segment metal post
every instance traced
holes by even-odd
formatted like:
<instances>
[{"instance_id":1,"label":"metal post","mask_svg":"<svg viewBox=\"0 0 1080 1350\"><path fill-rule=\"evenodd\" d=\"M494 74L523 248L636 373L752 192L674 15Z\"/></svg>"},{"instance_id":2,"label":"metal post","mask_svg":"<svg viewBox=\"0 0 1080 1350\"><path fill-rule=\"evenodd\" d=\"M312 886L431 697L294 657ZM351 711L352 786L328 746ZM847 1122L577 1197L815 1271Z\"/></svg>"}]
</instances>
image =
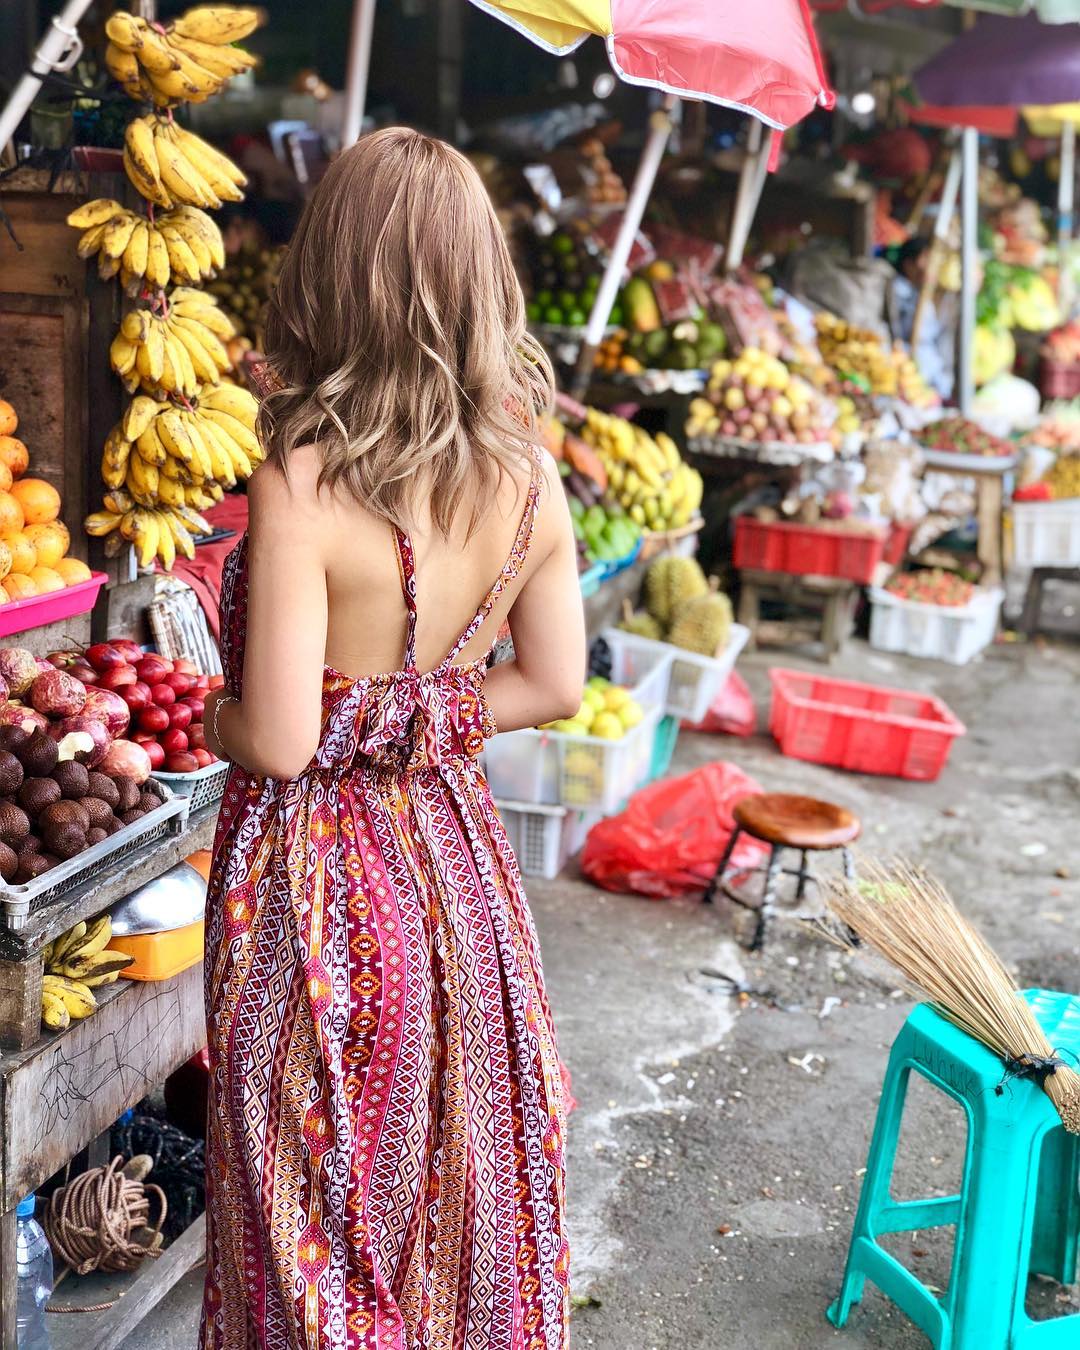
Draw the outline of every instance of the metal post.
<instances>
[{"instance_id":1,"label":"metal post","mask_svg":"<svg viewBox=\"0 0 1080 1350\"><path fill-rule=\"evenodd\" d=\"M376 0L355 0L353 11L350 37L345 102L345 113L342 131L342 149L346 149L358 140L361 132L365 105L369 71Z\"/></svg>"},{"instance_id":2,"label":"metal post","mask_svg":"<svg viewBox=\"0 0 1080 1350\"><path fill-rule=\"evenodd\" d=\"M978 131L973 128L965 128L962 133L961 231L961 298L958 343L957 384L957 400L962 414L969 414L974 396L974 378L973 363L975 332L978 255L977 240L978 210Z\"/></svg>"},{"instance_id":3,"label":"metal post","mask_svg":"<svg viewBox=\"0 0 1080 1350\"><path fill-rule=\"evenodd\" d=\"M10 141L41 87L44 77L54 71L64 72L71 69L81 56L83 46L77 31L78 22L90 5L91 0L69 0L61 14L53 18L32 58L29 71L22 76L0 114L0 151Z\"/></svg>"},{"instance_id":4,"label":"metal post","mask_svg":"<svg viewBox=\"0 0 1080 1350\"><path fill-rule=\"evenodd\" d=\"M948 242L960 187L961 169L961 150L956 146L951 154L943 186L928 263L918 299L909 344L914 357L926 311L937 284L942 262L948 251Z\"/></svg>"},{"instance_id":5,"label":"metal post","mask_svg":"<svg viewBox=\"0 0 1080 1350\"><path fill-rule=\"evenodd\" d=\"M622 283L622 276L672 129L672 112L677 101L674 96L667 95L663 105L651 117L649 131L631 190L625 207L617 236L610 252L603 276L587 324L575 379L574 392L579 397L589 379L596 350L600 343L619 289Z\"/></svg>"},{"instance_id":6,"label":"metal post","mask_svg":"<svg viewBox=\"0 0 1080 1350\"><path fill-rule=\"evenodd\" d=\"M1058 298L1065 320L1070 316L1072 299L1072 280L1069 254L1071 250L1074 228L1076 123L1067 118L1063 121L1061 135L1058 211Z\"/></svg>"},{"instance_id":7,"label":"metal post","mask_svg":"<svg viewBox=\"0 0 1080 1350\"><path fill-rule=\"evenodd\" d=\"M771 140L766 134L762 123L755 118L751 120L734 203L724 264L725 271L731 273L742 265L745 248L767 174Z\"/></svg>"}]
</instances>

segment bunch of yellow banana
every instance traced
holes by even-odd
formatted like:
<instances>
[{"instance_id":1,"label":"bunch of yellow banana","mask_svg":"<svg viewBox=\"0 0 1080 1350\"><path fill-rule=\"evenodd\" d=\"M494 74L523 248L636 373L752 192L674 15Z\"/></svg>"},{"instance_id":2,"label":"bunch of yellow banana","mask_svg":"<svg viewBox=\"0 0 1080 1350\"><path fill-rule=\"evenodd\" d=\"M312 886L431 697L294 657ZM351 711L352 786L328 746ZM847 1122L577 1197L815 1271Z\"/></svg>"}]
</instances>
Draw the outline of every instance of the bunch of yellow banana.
<instances>
[{"instance_id":1,"label":"bunch of yellow banana","mask_svg":"<svg viewBox=\"0 0 1080 1350\"><path fill-rule=\"evenodd\" d=\"M43 953L45 969L42 996L42 1023L51 1030L63 1030L74 1020L84 1019L95 1011L97 1004L93 988L116 981L121 970L132 963L133 958L127 954L107 949L112 935L110 915L104 914L89 924L82 921L48 944Z\"/></svg>"},{"instance_id":2,"label":"bunch of yellow banana","mask_svg":"<svg viewBox=\"0 0 1080 1350\"><path fill-rule=\"evenodd\" d=\"M266 18L263 10L247 7L223 6L199 6L167 25L153 24L121 10L112 15L106 23L107 46L104 60L110 73L133 99L167 107L184 101L200 103L219 91L229 79L257 65L257 58L232 44L249 35Z\"/></svg>"},{"instance_id":3,"label":"bunch of yellow banana","mask_svg":"<svg viewBox=\"0 0 1080 1350\"><path fill-rule=\"evenodd\" d=\"M185 288L177 288L160 314L144 308L128 311L110 347L110 362L130 393L141 387L148 392L162 392L188 398L194 397L201 383L213 383L233 366L224 343L236 334L232 324L210 296Z\"/></svg>"},{"instance_id":4,"label":"bunch of yellow banana","mask_svg":"<svg viewBox=\"0 0 1080 1350\"><path fill-rule=\"evenodd\" d=\"M241 201L247 178L229 158L198 136L176 123L151 114L133 119L126 128L123 161L129 179L142 196L156 205L168 209L176 205L217 208L225 201Z\"/></svg>"},{"instance_id":5,"label":"bunch of yellow banana","mask_svg":"<svg viewBox=\"0 0 1080 1350\"><path fill-rule=\"evenodd\" d=\"M104 495L103 509L88 516L84 523L88 534L105 539L105 555L111 557L117 556L130 546L134 546L139 565L147 568L157 557L166 570L171 570L177 554L190 558L194 552L194 535L211 533L211 527L195 507L189 505L153 508L138 506L126 489L117 489ZM187 489L185 495L209 506L223 499L223 489L215 482Z\"/></svg>"},{"instance_id":6,"label":"bunch of yellow banana","mask_svg":"<svg viewBox=\"0 0 1080 1350\"><path fill-rule=\"evenodd\" d=\"M152 221L112 200L102 198L88 202L70 213L66 223L83 231L76 249L80 258L98 257L98 270L104 281L118 275L127 292L134 295L146 288L164 288L172 282L178 284L211 278L226 261L220 229L204 211L186 205L158 213Z\"/></svg>"}]
</instances>

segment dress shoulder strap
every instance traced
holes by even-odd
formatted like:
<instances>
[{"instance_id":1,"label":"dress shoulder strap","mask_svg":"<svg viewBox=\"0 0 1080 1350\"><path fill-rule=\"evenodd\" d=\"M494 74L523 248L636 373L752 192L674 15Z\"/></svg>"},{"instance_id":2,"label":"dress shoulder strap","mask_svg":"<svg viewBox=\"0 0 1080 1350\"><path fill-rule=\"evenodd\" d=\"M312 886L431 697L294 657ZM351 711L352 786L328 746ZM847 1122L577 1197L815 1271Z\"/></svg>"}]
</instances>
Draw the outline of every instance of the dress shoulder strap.
<instances>
[{"instance_id":1,"label":"dress shoulder strap","mask_svg":"<svg viewBox=\"0 0 1080 1350\"><path fill-rule=\"evenodd\" d=\"M410 671L416 669L417 593L416 589L415 556L411 539L407 533L395 527L396 553L403 597L407 608L407 635L403 669Z\"/></svg>"},{"instance_id":2,"label":"dress shoulder strap","mask_svg":"<svg viewBox=\"0 0 1080 1350\"><path fill-rule=\"evenodd\" d=\"M543 481L541 471L539 455L533 451L530 480L523 512L511 551L500 573L492 585L469 625L465 628L445 660L444 665L452 664L476 634L491 612L498 599L504 591L518 576L527 556L531 544Z\"/></svg>"}]
</instances>

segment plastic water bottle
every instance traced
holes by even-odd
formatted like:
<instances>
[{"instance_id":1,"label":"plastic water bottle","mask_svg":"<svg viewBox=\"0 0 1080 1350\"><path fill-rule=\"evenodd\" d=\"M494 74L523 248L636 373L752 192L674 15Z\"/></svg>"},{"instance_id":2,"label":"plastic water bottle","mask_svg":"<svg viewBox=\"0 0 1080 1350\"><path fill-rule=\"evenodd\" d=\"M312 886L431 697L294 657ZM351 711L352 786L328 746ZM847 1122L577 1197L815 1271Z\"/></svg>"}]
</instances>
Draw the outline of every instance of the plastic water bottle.
<instances>
[{"instance_id":1,"label":"plastic water bottle","mask_svg":"<svg viewBox=\"0 0 1080 1350\"><path fill-rule=\"evenodd\" d=\"M35 1219L35 1197L31 1194L17 1205L17 1344L20 1350L51 1350L46 1323L46 1307L53 1290L53 1263L51 1250L43 1228Z\"/></svg>"}]
</instances>

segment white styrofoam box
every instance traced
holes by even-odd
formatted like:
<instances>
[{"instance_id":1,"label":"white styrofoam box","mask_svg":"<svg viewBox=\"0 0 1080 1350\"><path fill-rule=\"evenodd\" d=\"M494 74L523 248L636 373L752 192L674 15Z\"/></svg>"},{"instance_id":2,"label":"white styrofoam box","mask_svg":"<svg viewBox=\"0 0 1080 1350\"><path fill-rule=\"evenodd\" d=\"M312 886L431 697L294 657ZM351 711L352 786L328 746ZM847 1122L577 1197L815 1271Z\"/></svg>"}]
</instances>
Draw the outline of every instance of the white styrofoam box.
<instances>
[{"instance_id":1,"label":"white styrofoam box","mask_svg":"<svg viewBox=\"0 0 1080 1350\"><path fill-rule=\"evenodd\" d=\"M876 649L961 665L966 664L993 641L1004 596L1002 588L978 590L965 606L944 606L905 599L880 588L871 587L868 592L871 603L870 645Z\"/></svg>"},{"instance_id":2,"label":"white styrofoam box","mask_svg":"<svg viewBox=\"0 0 1080 1350\"><path fill-rule=\"evenodd\" d=\"M1047 502L1014 502L1011 507L1013 531L1013 561L1019 567L1058 566L1080 565L1080 498Z\"/></svg>"},{"instance_id":3,"label":"white styrofoam box","mask_svg":"<svg viewBox=\"0 0 1080 1350\"><path fill-rule=\"evenodd\" d=\"M486 743L484 754L485 771L491 790L496 799L540 805L559 806L559 763L555 732L523 729L497 735Z\"/></svg>"},{"instance_id":4,"label":"white styrofoam box","mask_svg":"<svg viewBox=\"0 0 1080 1350\"><path fill-rule=\"evenodd\" d=\"M671 663L665 712L691 724L702 721L710 705L730 674L738 656L749 639L749 631L745 626L734 623L726 647L718 657L706 657L660 642L615 629L604 630L603 635L612 652L613 678L621 680L620 671L632 672L655 652L667 653Z\"/></svg>"}]
</instances>

